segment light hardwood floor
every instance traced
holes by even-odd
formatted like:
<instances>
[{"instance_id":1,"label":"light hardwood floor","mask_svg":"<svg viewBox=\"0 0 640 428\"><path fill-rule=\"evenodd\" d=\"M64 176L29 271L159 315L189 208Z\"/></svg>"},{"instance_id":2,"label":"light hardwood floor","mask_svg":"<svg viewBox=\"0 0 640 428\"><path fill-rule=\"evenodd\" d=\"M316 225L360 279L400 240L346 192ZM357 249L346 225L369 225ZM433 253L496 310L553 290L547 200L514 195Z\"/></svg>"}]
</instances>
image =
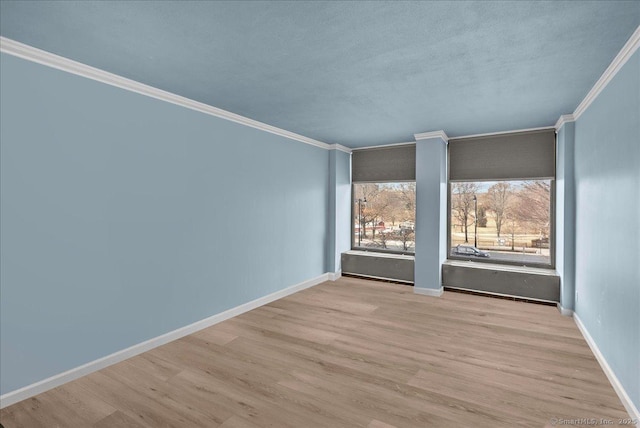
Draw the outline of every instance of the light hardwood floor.
<instances>
[{"instance_id":1,"label":"light hardwood floor","mask_svg":"<svg viewBox=\"0 0 640 428\"><path fill-rule=\"evenodd\" d=\"M236 428L269 427L479 427L550 426L551 419L604 418L614 420L629 417L571 318L562 317L554 307L447 292L440 299L414 294L412 287L350 278L345 278L313 287L1 410L0 420L5 427L213 427Z\"/></svg>"}]
</instances>

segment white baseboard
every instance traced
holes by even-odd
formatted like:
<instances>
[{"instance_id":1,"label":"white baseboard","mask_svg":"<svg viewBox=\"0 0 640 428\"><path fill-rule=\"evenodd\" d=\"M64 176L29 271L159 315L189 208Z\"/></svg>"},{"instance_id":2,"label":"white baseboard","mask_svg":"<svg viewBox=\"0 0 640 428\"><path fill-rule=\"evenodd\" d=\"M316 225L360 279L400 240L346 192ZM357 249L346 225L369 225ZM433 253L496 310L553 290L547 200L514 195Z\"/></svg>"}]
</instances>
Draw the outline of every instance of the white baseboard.
<instances>
[{"instance_id":1,"label":"white baseboard","mask_svg":"<svg viewBox=\"0 0 640 428\"><path fill-rule=\"evenodd\" d=\"M414 283L410 281L401 280L393 278L380 277L380 276L367 275L359 273L349 273L347 274L351 277L363 279L370 279L396 283L402 284L413 285Z\"/></svg>"},{"instance_id":2,"label":"white baseboard","mask_svg":"<svg viewBox=\"0 0 640 428\"><path fill-rule=\"evenodd\" d=\"M569 317L572 317L574 313L574 311L570 309L565 308L560 305L560 303L557 303L557 308L561 314L561 315Z\"/></svg>"},{"instance_id":3,"label":"white baseboard","mask_svg":"<svg viewBox=\"0 0 640 428\"><path fill-rule=\"evenodd\" d=\"M342 271L340 269L339 271L332 273L328 273L328 279L331 281L335 281L339 279L342 275Z\"/></svg>"},{"instance_id":4,"label":"white baseboard","mask_svg":"<svg viewBox=\"0 0 640 428\"><path fill-rule=\"evenodd\" d=\"M635 419L636 421L640 421L640 413L615 374L609 365L593 339L577 314L574 312L573 317L576 324L596 358L621 401L628 413L631 419Z\"/></svg>"},{"instance_id":5,"label":"white baseboard","mask_svg":"<svg viewBox=\"0 0 640 428\"><path fill-rule=\"evenodd\" d=\"M414 287L414 293L429 296L436 297L440 297L444 293L444 289L445 288L441 287L438 289L422 288L415 286Z\"/></svg>"},{"instance_id":6,"label":"white baseboard","mask_svg":"<svg viewBox=\"0 0 640 428\"><path fill-rule=\"evenodd\" d=\"M333 273L327 273L243 304L199 321L140 343L51 377L0 396L0 409L49 390L81 377L175 340L216 324L269 303L310 287L317 285L328 280Z\"/></svg>"}]
</instances>

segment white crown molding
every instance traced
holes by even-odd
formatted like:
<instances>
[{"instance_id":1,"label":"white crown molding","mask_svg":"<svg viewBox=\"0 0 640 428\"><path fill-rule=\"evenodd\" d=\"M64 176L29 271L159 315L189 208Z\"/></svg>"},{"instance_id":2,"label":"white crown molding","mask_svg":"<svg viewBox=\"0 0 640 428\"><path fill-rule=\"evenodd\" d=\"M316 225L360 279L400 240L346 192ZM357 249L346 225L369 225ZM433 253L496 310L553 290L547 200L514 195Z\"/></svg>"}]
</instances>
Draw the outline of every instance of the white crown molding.
<instances>
[{"instance_id":1,"label":"white crown molding","mask_svg":"<svg viewBox=\"0 0 640 428\"><path fill-rule=\"evenodd\" d=\"M573 114L568 114L566 115L561 115L555 125L556 132L560 130L560 129L565 123L574 122L575 122L576 118Z\"/></svg>"},{"instance_id":2,"label":"white crown molding","mask_svg":"<svg viewBox=\"0 0 640 428\"><path fill-rule=\"evenodd\" d=\"M414 133L414 137L416 141L429 139L438 138L442 139L444 142L448 142L449 138L446 133L442 130L437 130L439 131L434 131L415 134Z\"/></svg>"},{"instance_id":3,"label":"white crown molding","mask_svg":"<svg viewBox=\"0 0 640 428\"><path fill-rule=\"evenodd\" d=\"M350 150L355 151L373 149L384 148L402 146L411 145L415 145L415 141L411 141L413 142L407 142L397 143L378 145L361 147L357 147Z\"/></svg>"},{"instance_id":4,"label":"white crown molding","mask_svg":"<svg viewBox=\"0 0 640 428\"><path fill-rule=\"evenodd\" d=\"M35 383L0 396L0 409L59 386L76 379L150 350L167 343L196 332L264 305L300 291L330 280L334 281L339 278L340 272L334 273L325 273L319 276L235 307L178 329L137 344L130 347Z\"/></svg>"},{"instance_id":5,"label":"white crown molding","mask_svg":"<svg viewBox=\"0 0 640 428\"><path fill-rule=\"evenodd\" d=\"M640 412L631 399L617 377L615 373L609 365L604 356L599 349L597 345L577 314L574 312L573 317L576 324L604 372L631 418L640 421Z\"/></svg>"},{"instance_id":6,"label":"white crown molding","mask_svg":"<svg viewBox=\"0 0 640 428\"><path fill-rule=\"evenodd\" d=\"M618 54L607 68L587 95L574 111L573 115L577 120L600 93L604 89L631 57L640 46L640 26L638 26L636 30L625 44Z\"/></svg>"},{"instance_id":7,"label":"white crown molding","mask_svg":"<svg viewBox=\"0 0 640 428\"><path fill-rule=\"evenodd\" d=\"M338 150L347 153L351 154L352 153L352 149L348 147L338 144L331 144L329 148L331 150Z\"/></svg>"},{"instance_id":8,"label":"white crown molding","mask_svg":"<svg viewBox=\"0 0 640 428\"><path fill-rule=\"evenodd\" d=\"M572 114L561 116L555 126L556 131L560 129L564 123L577 120L611 81L619 71L640 47L640 26L638 26L634 32L589 92ZM563 120L563 116L568 118Z\"/></svg>"},{"instance_id":9,"label":"white crown molding","mask_svg":"<svg viewBox=\"0 0 640 428\"><path fill-rule=\"evenodd\" d=\"M181 96L108 72L72 60L4 37L0 37L0 52L4 53L93 80L143 95L191 109L199 112L241 124L290 139L328 150L332 147L328 144L233 113Z\"/></svg>"},{"instance_id":10,"label":"white crown molding","mask_svg":"<svg viewBox=\"0 0 640 428\"><path fill-rule=\"evenodd\" d=\"M468 135L463 136L449 137L453 140L472 138L491 136L519 133L528 132L547 130L554 129L554 126L547 126L545 127L541 127L513 130L494 132L478 134Z\"/></svg>"}]
</instances>

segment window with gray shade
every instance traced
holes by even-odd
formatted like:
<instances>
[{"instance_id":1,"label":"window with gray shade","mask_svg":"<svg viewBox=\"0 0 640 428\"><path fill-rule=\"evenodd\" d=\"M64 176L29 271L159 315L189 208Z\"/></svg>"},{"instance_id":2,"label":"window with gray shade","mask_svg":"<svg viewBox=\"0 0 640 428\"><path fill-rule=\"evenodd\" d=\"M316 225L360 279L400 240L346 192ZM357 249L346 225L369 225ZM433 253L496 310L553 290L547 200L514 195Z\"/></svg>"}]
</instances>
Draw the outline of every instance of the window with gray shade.
<instances>
[{"instance_id":1,"label":"window with gray shade","mask_svg":"<svg viewBox=\"0 0 640 428\"><path fill-rule=\"evenodd\" d=\"M416 144L412 143L387 147L354 150L352 154L352 177L354 201L352 222L352 248L380 252L414 253L415 198Z\"/></svg>"},{"instance_id":2,"label":"window with gray shade","mask_svg":"<svg viewBox=\"0 0 640 428\"><path fill-rule=\"evenodd\" d=\"M554 265L554 243L553 230L554 208L553 199L555 171L555 133L552 129L459 139L450 139L449 144L449 235L449 258L471 260L486 262L550 267Z\"/></svg>"},{"instance_id":3,"label":"window with gray shade","mask_svg":"<svg viewBox=\"0 0 640 428\"><path fill-rule=\"evenodd\" d=\"M398 182L415 181L416 148L415 144L408 144L408 145L358 150L354 150L352 154L352 180L354 183L365 182Z\"/></svg>"}]
</instances>

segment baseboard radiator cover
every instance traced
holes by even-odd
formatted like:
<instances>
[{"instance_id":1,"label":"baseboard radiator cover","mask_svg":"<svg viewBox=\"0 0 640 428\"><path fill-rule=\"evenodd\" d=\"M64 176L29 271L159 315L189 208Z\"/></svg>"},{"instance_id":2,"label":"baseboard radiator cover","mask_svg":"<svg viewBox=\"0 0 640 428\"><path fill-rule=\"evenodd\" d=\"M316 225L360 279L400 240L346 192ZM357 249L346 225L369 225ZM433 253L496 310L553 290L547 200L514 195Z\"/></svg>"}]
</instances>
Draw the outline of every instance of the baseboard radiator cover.
<instances>
[{"instance_id":1,"label":"baseboard radiator cover","mask_svg":"<svg viewBox=\"0 0 640 428\"><path fill-rule=\"evenodd\" d=\"M442 269L443 287L490 293L498 295L515 297L545 302L560 302L560 278L553 270L533 268L521 268L479 263L461 263L444 263Z\"/></svg>"},{"instance_id":2,"label":"baseboard radiator cover","mask_svg":"<svg viewBox=\"0 0 640 428\"><path fill-rule=\"evenodd\" d=\"M341 259L342 273L361 277L408 283L414 284L414 257L409 255L393 254L359 251L349 251L342 254Z\"/></svg>"}]
</instances>

